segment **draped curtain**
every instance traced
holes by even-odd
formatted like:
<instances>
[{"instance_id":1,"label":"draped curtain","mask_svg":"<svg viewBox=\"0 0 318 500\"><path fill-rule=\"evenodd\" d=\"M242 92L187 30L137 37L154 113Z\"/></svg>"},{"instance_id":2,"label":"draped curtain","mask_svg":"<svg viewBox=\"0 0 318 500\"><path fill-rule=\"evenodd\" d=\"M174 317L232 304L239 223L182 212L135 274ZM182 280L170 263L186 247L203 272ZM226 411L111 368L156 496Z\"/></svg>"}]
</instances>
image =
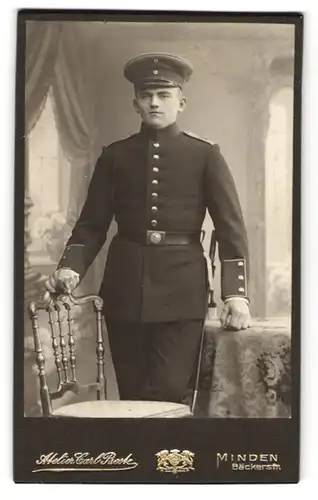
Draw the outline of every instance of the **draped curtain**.
<instances>
[{"instance_id":1,"label":"draped curtain","mask_svg":"<svg viewBox=\"0 0 318 500\"><path fill-rule=\"evenodd\" d=\"M56 62L52 82L52 92L54 112L61 145L65 154L72 165L70 203L68 218L69 225L73 226L77 218L85 197L93 167L101 151L102 144L99 135L100 129L96 115L97 98L95 90L94 92L96 64L92 57L92 51L84 37L80 36L79 27L77 23L64 27L61 39L59 55Z\"/></svg>"},{"instance_id":2,"label":"draped curtain","mask_svg":"<svg viewBox=\"0 0 318 500\"><path fill-rule=\"evenodd\" d=\"M33 21L27 21L26 26L26 47L25 70L25 127L27 135L33 129L38 120L45 105L47 96L52 80L55 64L57 59L61 28L61 24L57 22Z\"/></svg>"},{"instance_id":3,"label":"draped curtain","mask_svg":"<svg viewBox=\"0 0 318 500\"><path fill-rule=\"evenodd\" d=\"M49 92L52 98L55 120L61 146L64 153L71 165L71 175L69 205L65 230L65 241L76 221L83 204L94 165L101 151L102 145L100 134L102 128L98 112L98 93L94 87L98 85L96 73L99 69L92 55L92 45L87 43L87 39L82 32L84 27L83 23L28 21L26 28L26 72L25 99L26 135L32 130L40 117ZM87 283L91 280L95 281L100 274L100 264L98 259L92 268Z\"/></svg>"}]
</instances>

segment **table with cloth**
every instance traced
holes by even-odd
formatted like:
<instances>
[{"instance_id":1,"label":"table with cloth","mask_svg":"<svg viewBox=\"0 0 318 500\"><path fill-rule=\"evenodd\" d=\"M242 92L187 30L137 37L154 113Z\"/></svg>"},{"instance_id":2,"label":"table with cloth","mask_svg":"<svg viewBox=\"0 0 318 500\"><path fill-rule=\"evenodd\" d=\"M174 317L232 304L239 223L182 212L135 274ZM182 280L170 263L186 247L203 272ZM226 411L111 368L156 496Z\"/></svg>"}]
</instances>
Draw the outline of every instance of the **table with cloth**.
<instances>
[{"instance_id":1,"label":"table with cloth","mask_svg":"<svg viewBox=\"0 0 318 500\"><path fill-rule=\"evenodd\" d=\"M218 320L208 321L206 325L201 371L196 413L197 417L222 418L287 418L291 416L291 346L290 325L287 319L253 320L253 326L246 331L228 331L221 328Z\"/></svg>"}]
</instances>

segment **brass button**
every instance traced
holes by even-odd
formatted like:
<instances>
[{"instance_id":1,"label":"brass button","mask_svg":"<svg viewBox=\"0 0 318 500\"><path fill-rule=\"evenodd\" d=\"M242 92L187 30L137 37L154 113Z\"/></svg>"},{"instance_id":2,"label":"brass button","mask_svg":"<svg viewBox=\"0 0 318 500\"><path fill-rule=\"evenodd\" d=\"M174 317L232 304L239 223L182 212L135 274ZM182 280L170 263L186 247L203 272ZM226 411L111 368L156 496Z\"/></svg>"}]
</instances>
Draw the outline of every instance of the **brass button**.
<instances>
[{"instance_id":1,"label":"brass button","mask_svg":"<svg viewBox=\"0 0 318 500\"><path fill-rule=\"evenodd\" d=\"M157 212L158 211L158 207L156 206L152 206L151 209L152 212Z\"/></svg>"},{"instance_id":2,"label":"brass button","mask_svg":"<svg viewBox=\"0 0 318 500\"><path fill-rule=\"evenodd\" d=\"M240 267L244 266L244 262L243 261L239 261L241 262L238 262L238 266Z\"/></svg>"},{"instance_id":3,"label":"brass button","mask_svg":"<svg viewBox=\"0 0 318 500\"><path fill-rule=\"evenodd\" d=\"M159 169L156 167L155 166L152 170L155 172L159 172Z\"/></svg>"},{"instance_id":4,"label":"brass button","mask_svg":"<svg viewBox=\"0 0 318 500\"><path fill-rule=\"evenodd\" d=\"M156 227L158 223L158 221L156 220L151 220L151 223L152 227Z\"/></svg>"},{"instance_id":5,"label":"brass button","mask_svg":"<svg viewBox=\"0 0 318 500\"><path fill-rule=\"evenodd\" d=\"M154 179L153 181L152 179L152 184L154 185L158 185L158 180Z\"/></svg>"},{"instance_id":6,"label":"brass button","mask_svg":"<svg viewBox=\"0 0 318 500\"><path fill-rule=\"evenodd\" d=\"M159 62L157 58L155 58L154 61L155 65L156 64Z\"/></svg>"},{"instance_id":7,"label":"brass button","mask_svg":"<svg viewBox=\"0 0 318 500\"><path fill-rule=\"evenodd\" d=\"M160 144L156 142L156 143L153 144L154 147L157 148L161 145Z\"/></svg>"},{"instance_id":8,"label":"brass button","mask_svg":"<svg viewBox=\"0 0 318 500\"><path fill-rule=\"evenodd\" d=\"M158 154L154 154L153 157L155 159L159 159L159 155Z\"/></svg>"},{"instance_id":9,"label":"brass button","mask_svg":"<svg viewBox=\"0 0 318 500\"><path fill-rule=\"evenodd\" d=\"M238 278L240 280L244 280L244 276L243 275L239 275Z\"/></svg>"},{"instance_id":10,"label":"brass button","mask_svg":"<svg viewBox=\"0 0 318 500\"><path fill-rule=\"evenodd\" d=\"M243 287L239 287L241 288L238 288L238 291L243 293L244 291L245 293L245 289Z\"/></svg>"},{"instance_id":11,"label":"brass button","mask_svg":"<svg viewBox=\"0 0 318 500\"><path fill-rule=\"evenodd\" d=\"M158 70L153 70L153 74L156 75L158 75Z\"/></svg>"},{"instance_id":12,"label":"brass button","mask_svg":"<svg viewBox=\"0 0 318 500\"><path fill-rule=\"evenodd\" d=\"M154 192L151 194L152 198L156 199L158 196L159 195L155 192Z\"/></svg>"}]
</instances>

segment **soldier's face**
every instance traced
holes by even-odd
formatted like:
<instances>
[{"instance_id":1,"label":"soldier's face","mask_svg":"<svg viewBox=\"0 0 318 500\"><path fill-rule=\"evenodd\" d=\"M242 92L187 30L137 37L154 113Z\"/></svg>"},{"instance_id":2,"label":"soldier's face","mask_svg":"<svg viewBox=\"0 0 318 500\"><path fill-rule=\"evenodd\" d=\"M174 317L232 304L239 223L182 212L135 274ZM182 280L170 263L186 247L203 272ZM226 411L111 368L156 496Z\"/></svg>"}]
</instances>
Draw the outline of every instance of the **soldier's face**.
<instances>
[{"instance_id":1,"label":"soldier's face","mask_svg":"<svg viewBox=\"0 0 318 500\"><path fill-rule=\"evenodd\" d=\"M174 88L158 88L154 89L138 90L135 95L134 102L134 107L137 113L140 114L142 121L152 128L164 128L172 124L176 121L178 113L182 112L185 108L186 100L181 90L173 87Z\"/></svg>"}]
</instances>

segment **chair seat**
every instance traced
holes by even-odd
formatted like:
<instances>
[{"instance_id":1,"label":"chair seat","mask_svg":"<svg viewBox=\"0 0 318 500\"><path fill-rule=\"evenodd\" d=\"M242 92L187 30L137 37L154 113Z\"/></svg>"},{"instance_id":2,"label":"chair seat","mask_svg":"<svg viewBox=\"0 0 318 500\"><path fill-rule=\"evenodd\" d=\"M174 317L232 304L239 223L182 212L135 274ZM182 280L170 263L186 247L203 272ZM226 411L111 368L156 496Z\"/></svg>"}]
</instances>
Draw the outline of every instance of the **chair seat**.
<instances>
[{"instance_id":1,"label":"chair seat","mask_svg":"<svg viewBox=\"0 0 318 500\"><path fill-rule=\"evenodd\" d=\"M175 418L190 417L192 414L189 407L186 405L169 402L145 401L127 401L107 400L105 401L90 401L71 404L58 408L53 412L53 416L84 418Z\"/></svg>"}]
</instances>

